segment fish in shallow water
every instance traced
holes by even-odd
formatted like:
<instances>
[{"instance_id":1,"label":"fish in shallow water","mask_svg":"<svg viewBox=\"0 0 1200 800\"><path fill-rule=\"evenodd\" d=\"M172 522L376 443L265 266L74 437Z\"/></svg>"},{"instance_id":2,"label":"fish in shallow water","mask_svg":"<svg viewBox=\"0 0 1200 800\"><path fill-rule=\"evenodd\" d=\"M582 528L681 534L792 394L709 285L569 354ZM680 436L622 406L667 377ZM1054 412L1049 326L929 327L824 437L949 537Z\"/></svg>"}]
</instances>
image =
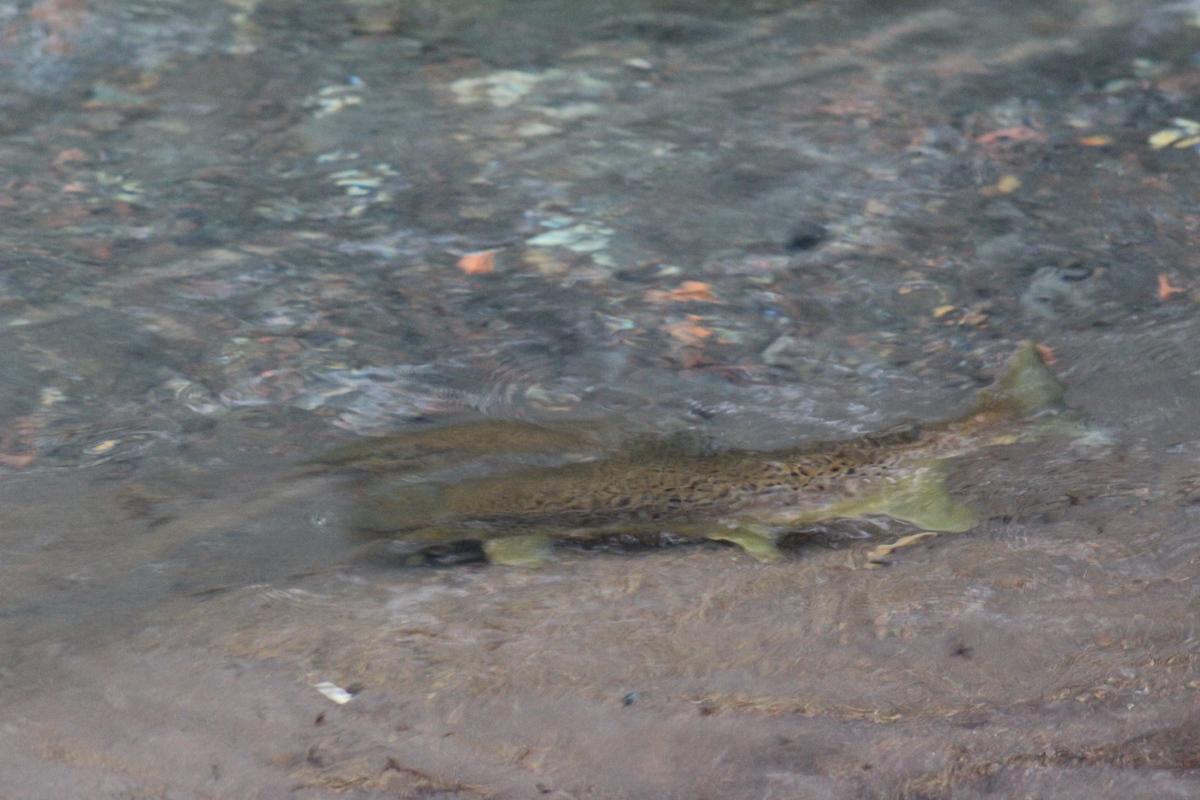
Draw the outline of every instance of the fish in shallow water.
<instances>
[{"instance_id":1,"label":"fish in shallow water","mask_svg":"<svg viewBox=\"0 0 1200 800\"><path fill-rule=\"evenodd\" d=\"M845 442L771 451L686 452L666 446L628 449L606 458L443 483L412 483L371 496L356 526L361 532L390 539L417 554L462 541L480 541L489 562L533 567L545 561L554 541L594 541L614 538L656 540L666 531L682 538L731 541L763 563L781 559L777 544L783 535L835 519L889 517L931 532L966 532L980 521L974 509L949 495L944 479L949 459L986 447L1078 427L1065 415L1054 413L1061 405L1064 390L1030 342L1019 348L995 383L977 395L971 412L962 419L914 430ZM324 457L325 464L369 463L376 452L407 458L459 449L477 455L501 448L516 451L585 444L589 437L518 423L493 422L437 430L385 440L375 451L363 444Z\"/></svg>"}]
</instances>

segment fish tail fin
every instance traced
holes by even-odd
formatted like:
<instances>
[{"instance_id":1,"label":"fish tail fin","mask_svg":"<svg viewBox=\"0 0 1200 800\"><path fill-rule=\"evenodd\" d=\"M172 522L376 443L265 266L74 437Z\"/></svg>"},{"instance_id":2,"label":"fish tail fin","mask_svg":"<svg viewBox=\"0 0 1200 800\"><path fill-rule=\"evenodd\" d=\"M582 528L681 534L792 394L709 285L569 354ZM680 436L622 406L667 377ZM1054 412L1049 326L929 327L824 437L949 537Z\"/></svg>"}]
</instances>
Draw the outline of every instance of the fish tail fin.
<instances>
[{"instance_id":1,"label":"fish tail fin","mask_svg":"<svg viewBox=\"0 0 1200 800\"><path fill-rule=\"evenodd\" d=\"M1027 417L1061 405L1066 388L1045 364L1035 342L1025 340L1010 358L1000 375L992 385L979 392L974 403L974 412L993 412L1018 417Z\"/></svg>"}]
</instances>

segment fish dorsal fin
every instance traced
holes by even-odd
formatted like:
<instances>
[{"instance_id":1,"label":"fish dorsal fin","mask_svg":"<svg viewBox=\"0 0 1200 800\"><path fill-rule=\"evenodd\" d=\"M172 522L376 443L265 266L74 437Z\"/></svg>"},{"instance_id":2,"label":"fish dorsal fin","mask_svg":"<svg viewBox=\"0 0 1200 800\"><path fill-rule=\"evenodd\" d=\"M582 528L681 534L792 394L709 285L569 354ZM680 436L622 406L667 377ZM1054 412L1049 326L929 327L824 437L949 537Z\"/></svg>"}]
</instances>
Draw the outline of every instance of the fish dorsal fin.
<instances>
[{"instance_id":1,"label":"fish dorsal fin","mask_svg":"<svg viewBox=\"0 0 1200 800\"><path fill-rule=\"evenodd\" d=\"M1022 343L993 384L979 392L974 403L974 412L989 412L1021 417L1027 417L1062 404L1065 388L1044 362L1034 342L1028 341Z\"/></svg>"},{"instance_id":2,"label":"fish dorsal fin","mask_svg":"<svg viewBox=\"0 0 1200 800\"><path fill-rule=\"evenodd\" d=\"M721 451L712 437L702 432L693 430L681 430L663 434L652 433L635 436L625 442L618 451L618 455L629 461L654 461L709 456Z\"/></svg>"}]
</instances>

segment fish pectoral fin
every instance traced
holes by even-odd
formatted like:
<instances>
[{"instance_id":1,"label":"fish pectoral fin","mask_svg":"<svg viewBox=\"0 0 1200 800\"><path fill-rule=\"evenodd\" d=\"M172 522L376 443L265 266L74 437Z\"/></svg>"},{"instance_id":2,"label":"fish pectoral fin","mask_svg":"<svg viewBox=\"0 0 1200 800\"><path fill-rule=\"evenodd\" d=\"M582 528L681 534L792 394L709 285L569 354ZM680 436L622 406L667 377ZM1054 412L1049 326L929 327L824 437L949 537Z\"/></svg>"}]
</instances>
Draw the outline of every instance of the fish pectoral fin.
<instances>
[{"instance_id":1,"label":"fish pectoral fin","mask_svg":"<svg viewBox=\"0 0 1200 800\"><path fill-rule=\"evenodd\" d=\"M917 545L937 536L937 533L929 531L902 537L893 543L880 545L867 553L867 561L869 565L880 565L888 563L885 559L897 550Z\"/></svg>"},{"instance_id":2,"label":"fish pectoral fin","mask_svg":"<svg viewBox=\"0 0 1200 800\"><path fill-rule=\"evenodd\" d=\"M778 563L784 556L776 546L777 530L769 526L759 525L739 525L734 527L713 529L704 533L704 537L710 540L731 542L741 547L744 552L762 563Z\"/></svg>"},{"instance_id":3,"label":"fish pectoral fin","mask_svg":"<svg viewBox=\"0 0 1200 800\"><path fill-rule=\"evenodd\" d=\"M890 491L880 504L877 512L911 524L926 531L955 533L968 531L979 523L978 513L968 505L952 497L945 486L943 465L937 464L921 470Z\"/></svg>"},{"instance_id":4,"label":"fish pectoral fin","mask_svg":"<svg viewBox=\"0 0 1200 800\"><path fill-rule=\"evenodd\" d=\"M550 562L554 543L550 536L543 534L527 534L529 535L508 536L485 540L482 544L483 549L489 563L500 565L528 568L540 568Z\"/></svg>"}]
</instances>

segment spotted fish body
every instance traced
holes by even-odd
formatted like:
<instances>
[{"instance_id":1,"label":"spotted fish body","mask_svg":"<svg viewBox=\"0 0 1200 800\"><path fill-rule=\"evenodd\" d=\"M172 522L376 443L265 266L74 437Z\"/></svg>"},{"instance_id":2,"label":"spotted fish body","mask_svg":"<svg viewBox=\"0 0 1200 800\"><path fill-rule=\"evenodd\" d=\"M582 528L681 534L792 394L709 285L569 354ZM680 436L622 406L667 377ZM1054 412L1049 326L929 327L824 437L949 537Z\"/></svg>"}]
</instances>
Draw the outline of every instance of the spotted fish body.
<instances>
[{"instance_id":1,"label":"spotted fish body","mask_svg":"<svg viewBox=\"0 0 1200 800\"><path fill-rule=\"evenodd\" d=\"M786 532L833 519L887 516L933 532L963 532L979 522L973 509L950 496L943 482L946 460L994 444L1013 442L1045 426L1027 418L1059 403L1063 390L1030 344L1018 352L998 382L978 396L973 412L963 419L926 428L843 443L765 452L731 451L714 454L671 452L669 447L619 454L608 458L444 484L414 484L376 498L360 519L359 528L420 547L464 538L482 541L490 561L531 565L544 559L547 542L554 540L594 540L619 536L652 537L666 531L684 537L732 541L763 562L778 560L777 539Z\"/></svg>"}]
</instances>

